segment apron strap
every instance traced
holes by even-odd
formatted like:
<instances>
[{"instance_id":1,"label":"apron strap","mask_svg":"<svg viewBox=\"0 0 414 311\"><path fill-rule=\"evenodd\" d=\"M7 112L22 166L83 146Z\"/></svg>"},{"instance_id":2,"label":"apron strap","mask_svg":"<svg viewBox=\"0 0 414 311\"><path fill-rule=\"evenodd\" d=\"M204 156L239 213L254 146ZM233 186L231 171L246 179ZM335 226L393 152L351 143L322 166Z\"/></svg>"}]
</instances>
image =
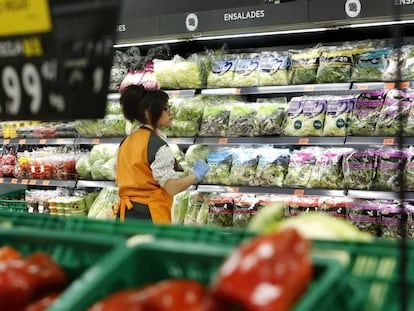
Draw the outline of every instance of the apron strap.
<instances>
[{"instance_id":1,"label":"apron strap","mask_svg":"<svg viewBox=\"0 0 414 311\"><path fill-rule=\"evenodd\" d=\"M120 199L113 207L113 212L116 216L119 212L120 218L120 220L123 222L125 218L126 209L130 210L133 209L133 205L128 196L124 196L120 198Z\"/></svg>"}]
</instances>

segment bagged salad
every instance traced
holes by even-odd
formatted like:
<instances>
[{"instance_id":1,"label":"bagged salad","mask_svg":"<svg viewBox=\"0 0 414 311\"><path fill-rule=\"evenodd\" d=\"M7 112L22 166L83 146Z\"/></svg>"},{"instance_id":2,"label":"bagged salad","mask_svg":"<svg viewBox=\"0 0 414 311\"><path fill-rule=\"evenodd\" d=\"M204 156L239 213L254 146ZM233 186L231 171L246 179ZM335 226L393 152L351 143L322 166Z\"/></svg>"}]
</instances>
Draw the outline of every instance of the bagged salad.
<instances>
[{"instance_id":1,"label":"bagged salad","mask_svg":"<svg viewBox=\"0 0 414 311\"><path fill-rule=\"evenodd\" d=\"M387 47L381 47L379 48L368 48L357 55L355 55L355 60L351 77L351 80L357 82L369 82L384 81L383 77L386 71L388 64L388 58L390 54L391 49Z\"/></svg>"},{"instance_id":2,"label":"bagged salad","mask_svg":"<svg viewBox=\"0 0 414 311\"><path fill-rule=\"evenodd\" d=\"M233 220L234 200L235 194L222 194L210 194L206 200L209 207L207 222L208 225L216 226L221 227L233 227Z\"/></svg>"},{"instance_id":3,"label":"bagged salad","mask_svg":"<svg viewBox=\"0 0 414 311\"><path fill-rule=\"evenodd\" d=\"M257 105L251 103L245 102L239 102L232 105L229 117L229 122L227 134L228 137L249 137L254 136L255 121L257 110Z\"/></svg>"},{"instance_id":4,"label":"bagged salad","mask_svg":"<svg viewBox=\"0 0 414 311\"><path fill-rule=\"evenodd\" d=\"M407 118L410 108L410 106L402 102L403 94L398 90L394 89L388 91L385 96L378 118L375 125L374 136L394 136L399 135L400 129L404 128L405 124L404 122Z\"/></svg>"},{"instance_id":5,"label":"bagged salad","mask_svg":"<svg viewBox=\"0 0 414 311\"><path fill-rule=\"evenodd\" d=\"M277 52L275 51L269 52L266 51L261 53L260 58L260 62L258 70L259 76L259 86L268 86L289 85L290 66L291 66L290 58L287 52Z\"/></svg>"},{"instance_id":6,"label":"bagged salad","mask_svg":"<svg viewBox=\"0 0 414 311\"><path fill-rule=\"evenodd\" d=\"M347 189L362 190L368 190L372 188L375 177L376 155L375 150L371 149L366 150L355 150L346 157L343 162L343 167L344 181Z\"/></svg>"},{"instance_id":7,"label":"bagged salad","mask_svg":"<svg viewBox=\"0 0 414 311\"><path fill-rule=\"evenodd\" d=\"M379 205L380 201L376 200L354 199L351 203L349 207L348 214L348 220L357 228L361 231L370 233L374 236L379 236L380 224L380 209Z\"/></svg>"},{"instance_id":8,"label":"bagged salad","mask_svg":"<svg viewBox=\"0 0 414 311\"><path fill-rule=\"evenodd\" d=\"M225 137L227 134L229 123L230 112L232 105L236 100L231 97L226 97L222 98L218 97L212 97L209 102L207 102L204 108L202 121L201 122L199 133L199 136L210 136Z\"/></svg>"},{"instance_id":9,"label":"bagged salad","mask_svg":"<svg viewBox=\"0 0 414 311\"><path fill-rule=\"evenodd\" d=\"M284 183L285 176L287 173L290 154L290 150L286 148L274 148L271 146L265 146L259 149L259 160L254 181L255 182L249 185L256 186L273 186L282 187Z\"/></svg>"},{"instance_id":10,"label":"bagged salad","mask_svg":"<svg viewBox=\"0 0 414 311\"><path fill-rule=\"evenodd\" d=\"M238 55L238 58L236 64L235 69L232 86L237 87L247 87L258 86L259 84L260 73L259 69L260 61L260 53L243 53Z\"/></svg>"},{"instance_id":11,"label":"bagged salad","mask_svg":"<svg viewBox=\"0 0 414 311\"><path fill-rule=\"evenodd\" d=\"M233 154L230 148L217 148L219 149L213 150L209 153L207 158L207 162L210 166L210 171L204 176L203 182L209 184L218 184L229 185L231 184L230 177L230 172L233 158Z\"/></svg>"},{"instance_id":12,"label":"bagged salad","mask_svg":"<svg viewBox=\"0 0 414 311\"><path fill-rule=\"evenodd\" d=\"M243 195L234 199L233 220L233 227L238 228L247 228L250 222L253 217L257 212L258 208L258 200L255 195L249 194L243 194Z\"/></svg>"},{"instance_id":13,"label":"bagged salad","mask_svg":"<svg viewBox=\"0 0 414 311\"><path fill-rule=\"evenodd\" d=\"M329 97L327 105L325 118L323 130L323 136L345 136L348 134L351 116L353 110L355 105L356 97L352 95L346 95L342 96L333 96Z\"/></svg>"},{"instance_id":14,"label":"bagged salad","mask_svg":"<svg viewBox=\"0 0 414 311\"><path fill-rule=\"evenodd\" d=\"M332 46L330 47L323 47L320 58L316 78L317 83L343 83L350 82L351 78L351 73L353 62L353 52L351 47L347 46Z\"/></svg>"},{"instance_id":15,"label":"bagged salad","mask_svg":"<svg viewBox=\"0 0 414 311\"><path fill-rule=\"evenodd\" d=\"M304 119L303 112L304 105L305 101L305 97L292 97L288 104L288 108L285 125L284 130L284 136L300 136L304 135L303 124Z\"/></svg>"},{"instance_id":16,"label":"bagged salad","mask_svg":"<svg viewBox=\"0 0 414 311\"><path fill-rule=\"evenodd\" d=\"M229 181L231 185L248 185L254 182L256 174L256 170L258 165L259 159L258 153L256 148L247 148L241 147L232 149L232 163L230 172Z\"/></svg>"},{"instance_id":17,"label":"bagged salad","mask_svg":"<svg viewBox=\"0 0 414 311\"><path fill-rule=\"evenodd\" d=\"M304 98L303 111L303 116L302 127L300 131L302 135L311 136L321 136L323 132L327 103L327 97L323 96L320 97L315 96Z\"/></svg>"},{"instance_id":18,"label":"bagged salad","mask_svg":"<svg viewBox=\"0 0 414 311\"><path fill-rule=\"evenodd\" d=\"M212 65L211 69L208 73L207 80L207 88L219 88L234 87L234 81L233 81L236 68L236 65L238 57L237 54L225 54L223 55L213 55L211 61Z\"/></svg>"},{"instance_id":19,"label":"bagged salad","mask_svg":"<svg viewBox=\"0 0 414 311\"><path fill-rule=\"evenodd\" d=\"M376 174L374 182L374 187L383 190L401 191L402 170L401 170L405 165L408 155L407 153L402 151L397 148L389 147L383 147L376 150L377 161L376 162Z\"/></svg>"},{"instance_id":20,"label":"bagged salad","mask_svg":"<svg viewBox=\"0 0 414 311\"><path fill-rule=\"evenodd\" d=\"M306 147L299 150L295 150L290 156L288 166L288 170L284 182L284 186L297 187L305 187L308 185L316 160L320 155L323 149L319 147Z\"/></svg>"},{"instance_id":21,"label":"bagged salad","mask_svg":"<svg viewBox=\"0 0 414 311\"><path fill-rule=\"evenodd\" d=\"M182 191L184 192L179 193L174 196L173 202L171 210L171 220L172 224L183 224L188 209L190 192L188 191Z\"/></svg>"},{"instance_id":22,"label":"bagged salad","mask_svg":"<svg viewBox=\"0 0 414 311\"><path fill-rule=\"evenodd\" d=\"M321 54L321 50L318 46L314 48L299 50L295 50L293 49L288 52L290 56L292 65L291 73L291 77L290 84L311 84L316 83L316 79L319 63L319 59Z\"/></svg>"},{"instance_id":23,"label":"bagged salad","mask_svg":"<svg viewBox=\"0 0 414 311\"><path fill-rule=\"evenodd\" d=\"M268 99L264 98L257 98L257 111L255 121L254 136L260 136L281 135L283 132L284 123L286 118L288 105L287 104L287 97L282 97L278 98L272 98Z\"/></svg>"},{"instance_id":24,"label":"bagged salad","mask_svg":"<svg viewBox=\"0 0 414 311\"><path fill-rule=\"evenodd\" d=\"M206 71L206 67L203 60L203 57L197 54L192 54L191 56L185 59L179 56L175 56L174 59L173 71L169 73L169 75L175 77L177 87L180 89L198 89L203 88L206 84L207 75Z\"/></svg>"}]
</instances>

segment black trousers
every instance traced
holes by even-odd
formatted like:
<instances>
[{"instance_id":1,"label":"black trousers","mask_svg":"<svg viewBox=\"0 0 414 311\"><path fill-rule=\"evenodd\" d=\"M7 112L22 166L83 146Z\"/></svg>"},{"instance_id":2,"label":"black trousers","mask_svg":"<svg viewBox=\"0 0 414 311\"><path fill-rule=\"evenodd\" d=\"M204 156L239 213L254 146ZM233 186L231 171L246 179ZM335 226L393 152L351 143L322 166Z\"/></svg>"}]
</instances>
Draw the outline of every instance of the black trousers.
<instances>
[{"instance_id":1,"label":"black trousers","mask_svg":"<svg viewBox=\"0 0 414 311\"><path fill-rule=\"evenodd\" d=\"M125 214L125 219L131 219L148 220L152 221L151 215L149 209L147 205L136 202L132 202L133 206L134 206L132 210L126 209Z\"/></svg>"}]
</instances>

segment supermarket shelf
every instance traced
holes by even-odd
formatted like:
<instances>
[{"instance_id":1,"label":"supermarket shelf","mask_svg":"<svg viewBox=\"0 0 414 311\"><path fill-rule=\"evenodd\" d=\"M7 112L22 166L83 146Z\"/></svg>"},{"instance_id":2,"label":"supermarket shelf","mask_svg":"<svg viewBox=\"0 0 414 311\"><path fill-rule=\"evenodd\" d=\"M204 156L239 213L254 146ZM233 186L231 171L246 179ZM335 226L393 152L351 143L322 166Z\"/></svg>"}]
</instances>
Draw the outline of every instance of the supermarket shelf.
<instances>
[{"instance_id":1,"label":"supermarket shelf","mask_svg":"<svg viewBox=\"0 0 414 311\"><path fill-rule=\"evenodd\" d=\"M181 89L179 90L163 90L171 97L192 97L196 94L197 90L193 89Z\"/></svg>"},{"instance_id":2,"label":"supermarket shelf","mask_svg":"<svg viewBox=\"0 0 414 311\"><path fill-rule=\"evenodd\" d=\"M115 101L120 99L120 95L122 94L119 93L109 93L107 97L108 100L113 100Z\"/></svg>"},{"instance_id":3,"label":"supermarket shelf","mask_svg":"<svg viewBox=\"0 0 414 311\"><path fill-rule=\"evenodd\" d=\"M277 136L269 136L265 137L198 137L194 140L196 144L205 144L209 145L226 144L261 144L284 145L343 145L345 142L345 137L299 137Z\"/></svg>"},{"instance_id":4,"label":"supermarket shelf","mask_svg":"<svg viewBox=\"0 0 414 311\"><path fill-rule=\"evenodd\" d=\"M96 144L115 143L121 143L121 141L126 137L99 137L101 138L93 137L79 137L81 138L77 138L75 142L77 144Z\"/></svg>"},{"instance_id":5,"label":"supermarket shelf","mask_svg":"<svg viewBox=\"0 0 414 311\"><path fill-rule=\"evenodd\" d=\"M371 199L381 199L388 200L399 199L399 192L386 191L374 190L373 191L369 190L348 190L347 192L347 196L352 198Z\"/></svg>"},{"instance_id":6,"label":"supermarket shelf","mask_svg":"<svg viewBox=\"0 0 414 311\"><path fill-rule=\"evenodd\" d=\"M182 145L191 145L195 143L195 137L168 137L168 143Z\"/></svg>"},{"instance_id":7,"label":"supermarket shelf","mask_svg":"<svg viewBox=\"0 0 414 311\"><path fill-rule=\"evenodd\" d=\"M199 185L196 190L200 192L230 192L237 193L235 192L246 193L269 194L275 194L294 195L301 196L306 195L329 196L345 196L345 192L342 190L313 189L296 188L286 187L271 187L249 186L232 186L210 185Z\"/></svg>"},{"instance_id":8,"label":"supermarket shelf","mask_svg":"<svg viewBox=\"0 0 414 311\"><path fill-rule=\"evenodd\" d=\"M90 188L94 187L99 188L114 187L116 186L114 181L101 181L83 180L78 180L76 184L76 188L77 187L83 188L82 187L86 188Z\"/></svg>"},{"instance_id":9,"label":"supermarket shelf","mask_svg":"<svg viewBox=\"0 0 414 311\"><path fill-rule=\"evenodd\" d=\"M412 87L413 83L412 81L403 81L399 82L365 82L359 83L353 82L351 88L352 90L363 91L383 90L384 89L403 88L407 88Z\"/></svg>"},{"instance_id":10,"label":"supermarket shelf","mask_svg":"<svg viewBox=\"0 0 414 311\"><path fill-rule=\"evenodd\" d=\"M4 178L0 178L0 184L10 184L23 185L44 186L55 186L60 187L75 188L76 184L76 180L66 180L44 179L36 179L24 178L2 177Z\"/></svg>"},{"instance_id":11,"label":"supermarket shelf","mask_svg":"<svg viewBox=\"0 0 414 311\"><path fill-rule=\"evenodd\" d=\"M379 137L381 136L373 137L361 137L347 136L345 139L345 144L348 145L387 145L396 146L400 144L400 138L398 137ZM409 145L413 145L414 143L414 137L403 137L401 143L406 146Z\"/></svg>"},{"instance_id":12,"label":"supermarket shelf","mask_svg":"<svg viewBox=\"0 0 414 311\"><path fill-rule=\"evenodd\" d=\"M3 139L2 142L3 145L17 145L15 144L22 145L60 145L71 144L75 144L75 142L76 138L12 138L8 139Z\"/></svg>"}]
</instances>

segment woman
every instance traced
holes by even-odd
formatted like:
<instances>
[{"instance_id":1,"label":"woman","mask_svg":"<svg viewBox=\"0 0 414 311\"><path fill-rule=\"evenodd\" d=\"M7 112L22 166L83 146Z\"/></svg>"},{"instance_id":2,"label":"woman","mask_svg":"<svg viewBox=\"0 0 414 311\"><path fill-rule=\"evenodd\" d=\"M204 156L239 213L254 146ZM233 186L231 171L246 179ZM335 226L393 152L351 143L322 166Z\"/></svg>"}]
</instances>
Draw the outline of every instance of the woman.
<instances>
[{"instance_id":1,"label":"woman","mask_svg":"<svg viewBox=\"0 0 414 311\"><path fill-rule=\"evenodd\" d=\"M160 90L147 90L141 85L130 85L123 90L120 101L125 119L132 121L139 121L142 125L128 136L121 144L118 151L116 167L116 177L120 200L116 205L118 214L121 220L128 219L142 219L151 220L155 223L171 223L171 208L174 195L187 189L193 184L200 181L209 170L209 166L202 160L196 161L193 168L193 173L183 178L179 178L174 157L167 143L167 136L159 129L171 125L173 116L168 103L168 94Z\"/></svg>"}]
</instances>

